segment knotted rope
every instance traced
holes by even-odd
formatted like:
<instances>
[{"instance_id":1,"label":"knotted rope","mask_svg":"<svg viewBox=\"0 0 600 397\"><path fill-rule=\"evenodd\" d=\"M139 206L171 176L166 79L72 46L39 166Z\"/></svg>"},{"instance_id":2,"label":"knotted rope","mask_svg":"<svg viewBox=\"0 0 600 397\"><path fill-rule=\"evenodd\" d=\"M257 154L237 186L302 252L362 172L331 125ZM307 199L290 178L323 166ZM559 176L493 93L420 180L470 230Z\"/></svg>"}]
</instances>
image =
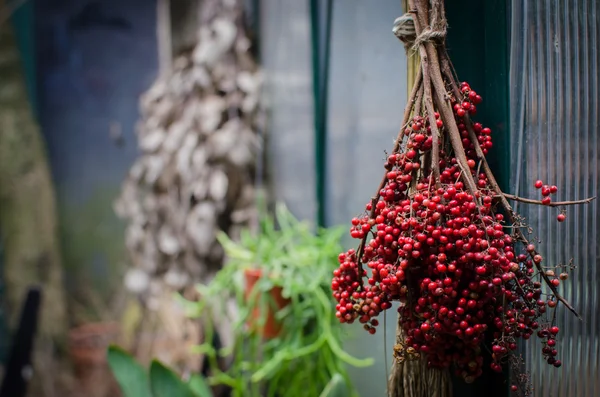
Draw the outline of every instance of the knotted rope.
<instances>
[{"instance_id":1,"label":"knotted rope","mask_svg":"<svg viewBox=\"0 0 600 397\"><path fill-rule=\"evenodd\" d=\"M419 46L427 42L434 41L443 41L447 33L447 22L444 16L444 11L443 0L431 0L430 5L430 25L423 28L422 32L417 36L413 18L414 13L408 12L395 20L392 31L404 44L407 50L411 49L414 51L418 51Z\"/></svg>"}]
</instances>

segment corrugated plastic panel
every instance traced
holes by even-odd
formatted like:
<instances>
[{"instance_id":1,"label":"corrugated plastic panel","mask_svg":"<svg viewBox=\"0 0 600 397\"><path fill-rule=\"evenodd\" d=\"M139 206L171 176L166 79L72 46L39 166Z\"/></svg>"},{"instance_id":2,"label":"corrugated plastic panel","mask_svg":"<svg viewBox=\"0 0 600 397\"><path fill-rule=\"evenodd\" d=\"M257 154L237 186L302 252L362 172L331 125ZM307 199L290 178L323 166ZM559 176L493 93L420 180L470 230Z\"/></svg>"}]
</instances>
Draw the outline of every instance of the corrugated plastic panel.
<instances>
[{"instance_id":1,"label":"corrugated plastic panel","mask_svg":"<svg viewBox=\"0 0 600 397\"><path fill-rule=\"evenodd\" d=\"M600 111L598 107L599 85L599 29L598 0L550 0L530 1L512 0L511 79L511 184L516 194L537 199L540 193L533 186L534 180L541 179L546 183L557 185L559 189L556 200L571 200L598 195L599 123ZM598 212L599 200L587 205L567 208L567 221L559 224L556 219L559 209L518 204L518 209L527 219L534 230L534 236L540 240L539 246L545 257L546 265L565 264L572 258L576 267L568 281L560 288L565 297L581 314L583 321L579 320L563 307L558 308L557 318L561 331L558 341L559 357L564 364L558 369L550 366L541 358L540 345L536 339L522 348L537 397L561 397L566 396L591 397L600 395L600 351L597 337L600 326L598 285L600 280L598 232L599 220Z\"/></svg>"}]
</instances>

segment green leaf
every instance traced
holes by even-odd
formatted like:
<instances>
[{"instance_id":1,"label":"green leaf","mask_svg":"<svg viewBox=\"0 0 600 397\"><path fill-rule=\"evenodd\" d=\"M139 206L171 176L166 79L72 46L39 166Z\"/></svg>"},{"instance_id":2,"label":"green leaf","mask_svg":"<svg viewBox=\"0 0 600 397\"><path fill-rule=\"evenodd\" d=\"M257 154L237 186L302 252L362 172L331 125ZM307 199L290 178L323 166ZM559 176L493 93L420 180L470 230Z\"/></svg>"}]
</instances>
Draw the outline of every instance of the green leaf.
<instances>
[{"instance_id":1,"label":"green leaf","mask_svg":"<svg viewBox=\"0 0 600 397\"><path fill-rule=\"evenodd\" d=\"M245 248L231 240L224 232L219 232L216 237L218 241L222 246L225 252L229 257L242 260L251 262L254 258L253 254Z\"/></svg>"},{"instance_id":2,"label":"green leaf","mask_svg":"<svg viewBox=\"0 0 600 397\"><path fill-rule=\"evenodd\" d=\"M346 397L351 394L343 377L339 374L337 372L332 378L323 391L319 397Z\"/></svg>"},{"instance_id":3,"label":"green leaf","mask_svg":"<svg viewBox=\"0 0 600 397\"><path fill-rule=\"evenodd\" d=\"M150 383L152 391L154 397L196 397L188 385L182 381L178 375L158 361L154 359L150 367Z\"/></svg>"},{"instance_id":4,"label":"green leaf","mask_svg":"<svg viewBox=\"0 0 600 397\"><path fill-rule=\"evenodd\" d=\"M190 389L192 390L196 397L213 397L212 391L204 379L204 378L198 375L192 375L188 383Z\"/></svg>"},{"instance_id":5,"label":"green leaf","mask_svg":"<svg viewBox=\"0 0 600 397\"><path fill-rule=\"evenodd\" d=\"M121 389L123 397L152 397L149 385L148 375L143 367L132 357L123 350L115 346L110 346L107 353L108 361L110 367Z\"/></svg>"}]
</instances>

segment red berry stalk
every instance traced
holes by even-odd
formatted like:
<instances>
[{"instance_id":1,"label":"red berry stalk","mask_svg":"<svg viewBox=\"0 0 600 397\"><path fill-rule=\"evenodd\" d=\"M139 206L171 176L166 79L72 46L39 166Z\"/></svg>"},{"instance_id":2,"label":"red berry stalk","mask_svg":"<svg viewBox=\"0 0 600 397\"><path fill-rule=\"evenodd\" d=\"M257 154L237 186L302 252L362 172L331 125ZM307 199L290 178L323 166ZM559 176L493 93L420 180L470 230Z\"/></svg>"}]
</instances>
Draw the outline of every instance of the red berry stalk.
<instances>
[{"instance_id":1,"label":"red berry stalk","mask_svg":"<svg viewBox=\"0 0 600 397\"><path fill-rule=\"evenodd\" d=\"M491 369L500 372L518 346L517 342L537 335L543 342L542 352L548 363L557 367L562 363L557 359L555 311L560 303L579 316L558 291L559 281L567 279L567 273L550 270L559 267L569 270L573 265L544 267L542 256L525 236L523 219L513 210L508 200L555 207L586 203L594 199L553 203L550 196L559 190L538 180L534 185L541 189L542 200L527 199L503 193L499 187L485 157L492 146L492 130L471 120L483 99L465 82L457 83L443 42L433 42L445 32L443 3L439 1L414 0L409 2L416 32L414 45L420 54L421 66L405 110L403 124L395 145L385 164L385 174L374 197L366 206L366 213L353 219L350 235L360 241L357 250L352 249L339 255L340 265L332 280L333 295L338 302L336 316L344 323L361 322L370 333L375 333L378 314L392 307L394 301L400 302L399 323L405 339L395 347L395 356L403 361L407 356L424 357L429 367L453 370L467 382L471 382L482 374L485 335L493 336ZM523 395L530 393L524 378L521 374L511 389ZM554 313L551 319L545 319L549 307ZM561 222L565 220L564 210L556 218Z\"/></svg>"}]
</instances>

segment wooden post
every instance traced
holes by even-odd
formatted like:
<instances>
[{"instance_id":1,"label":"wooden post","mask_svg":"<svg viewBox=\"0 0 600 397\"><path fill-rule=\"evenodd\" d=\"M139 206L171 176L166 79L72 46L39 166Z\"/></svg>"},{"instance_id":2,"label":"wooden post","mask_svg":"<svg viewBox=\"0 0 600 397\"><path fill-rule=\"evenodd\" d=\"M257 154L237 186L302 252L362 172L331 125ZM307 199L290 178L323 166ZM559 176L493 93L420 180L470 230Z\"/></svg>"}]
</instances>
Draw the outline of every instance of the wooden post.
<instances>
[{"instance_id":1,"label":"wooden post","mask_svg":"<svg viewBox=\"0 0 600 397\"><path fill-rule=\"evenodd\" d=\"M412 88L414 84L418 69L420 66L420 59L418 51L409 51L407 54L407 96L409 95ZM402 8L405 13L409 11L408 0L402 0Z\"/></svg>"}]
</instances>

